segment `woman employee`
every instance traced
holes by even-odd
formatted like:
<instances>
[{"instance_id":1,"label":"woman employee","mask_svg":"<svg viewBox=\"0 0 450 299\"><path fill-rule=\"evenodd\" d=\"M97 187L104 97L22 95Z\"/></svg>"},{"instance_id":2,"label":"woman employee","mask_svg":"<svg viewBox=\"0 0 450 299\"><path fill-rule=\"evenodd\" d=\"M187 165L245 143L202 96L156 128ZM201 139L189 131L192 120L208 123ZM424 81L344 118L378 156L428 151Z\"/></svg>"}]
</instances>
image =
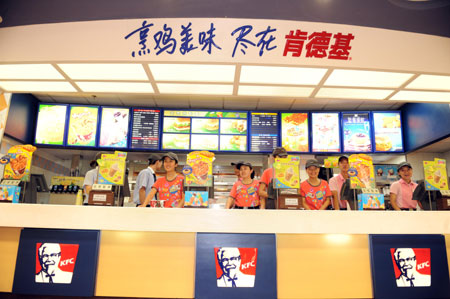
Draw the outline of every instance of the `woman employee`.
<instances>
[{"instance_id":1,"label":"woman employee","mask_svg":"<svg viewBox=\"0 0 450 299\"><path fill-rule=\"evenodd\" d=\"M390 203L394 210L416 210L418 204L422 208L420 203L413 199L413 193L418 184L414 183L412 179L413 172L411 164L405 161L401 163L397 166L397 171L401 179L391 184L390 191Z\"/></svg>"}]
</instances>

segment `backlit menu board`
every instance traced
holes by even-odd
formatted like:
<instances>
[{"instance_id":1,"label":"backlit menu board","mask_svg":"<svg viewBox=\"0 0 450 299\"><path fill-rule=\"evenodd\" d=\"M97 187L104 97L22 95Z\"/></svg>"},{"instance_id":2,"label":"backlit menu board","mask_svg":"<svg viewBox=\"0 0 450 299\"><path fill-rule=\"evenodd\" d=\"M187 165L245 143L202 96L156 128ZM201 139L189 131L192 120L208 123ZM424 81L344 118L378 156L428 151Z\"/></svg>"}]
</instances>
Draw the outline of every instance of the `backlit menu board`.
<instances>
[{"instance_id":1,"label":"backlit menu board","mask_svg":"<svg viewBox=\"0 0 450 299\"><path fill-rule=\"evenodd\" d=\"M343 152L372 152L371 133L371 129L370 122L369 113L342 113L343 146Z\"/></svg>"},{"instance_id":2,"label":"backlit menu board","mask_svg":"<svg viewBox=\"0 0 450 299\"><path fill-rule=\"evenodd\" d=\"M251 112L251 119L250 123L251 127L250 138L250 152L272 152L274 148L278 147L278 113L274 112Z\"/></svg>"},{"instance_id":3,"label":"backlit menu board","mask_svg":"<svg viewBox=\"0 0 450 299\"><path fill-rule=\"evenodd\" d=\"M188 150L233 151L247 151L247 112L209 111L185 111L165 110L163 120L162 149Z\"/></svg>"},{"instance_id":4,"label":"backlit menu board","mask_svg":"<svg viewBox=\"0 0 450 299\"><path fill-rule=\"evenodd\" d=\"M316 112L318 113L311 113L312 131L312 152L340 152L340 135L339 116L339 112L322 113Z\"/></svg>"},{"instance_id":5,"label":"backlit menu board","mask_svg":"<svg viewBox=\"0 0 450 299\"><path fill-rule=\"evenodd\" d=\"M68 105L39 104L38 116L37 123L35 139L35 144L54 145L63 145L64 139L66 119Z\"/></svg>"},{"instance_id":6,"label":"backlit menu board","mask_svg":"<svg viewBox=\"0 0 450 299\"><path fill-rule=\"evenodd\" d=\"M99 108L94 106L71 106L69 116L69 123L67 141L67 146L78 146L95 147L96 143L97 130L98 116L98 112Z\"/></svg>"},{"instance_id":7,"label":"backlit menu board","mask_svg":"<svg viewBox=\"0 0 450 299\"><path fill-rule=\"evenodd\" d=\"M281 113L281 132L282 146L289 152L309 152L309 142L308 119L308 113Z\"/></svg>"},{"instance_id":8,"label":"backlit menu board","mask_svg":"<svg viewBox=\"0 0 450 299\"><path fill-rule=\"evenodd\" d=\"M375 151L380 152L390 152L403 151L402 130L401 128L400 113L398 110L393 112L373 112L374 133L375 137Z\"/></svg>"},{"instance_id":9,"label":"backlit menu board","mask_svg":"<svg viewBox=\"0 0 450 299\"><path fill-rule=\"evenodd\" d=\"M143 108L132 108L133 116L132 121L131 138L130 147L133 149L148 149L157 150L159 147L159 132L160 114L160 110L149 109Z\"/></svg>"},{"instance_id":10,"label":"backlit menu board","mask_svg":"<svg viewBox=\"0 0 450 299\"><path fill-rule=\"evenodd\" d=\"M99 147L123 148L127 147L128 136L129 122L129 108L122 108L102 107L102 111L100 131L100 136Z\"/></svg>"}]
</instances>

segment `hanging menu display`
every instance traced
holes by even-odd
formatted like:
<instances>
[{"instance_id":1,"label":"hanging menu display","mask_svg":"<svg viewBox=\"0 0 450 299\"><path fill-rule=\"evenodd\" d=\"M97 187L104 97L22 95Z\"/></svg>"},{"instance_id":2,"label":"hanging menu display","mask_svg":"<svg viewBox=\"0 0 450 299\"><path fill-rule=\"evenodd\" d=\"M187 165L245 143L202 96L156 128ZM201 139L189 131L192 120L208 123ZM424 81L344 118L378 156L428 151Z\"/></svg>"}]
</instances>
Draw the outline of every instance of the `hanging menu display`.
<instances>
[{"instance_id":1,"label":"hanging menu display","mask_svg":"<svg viewBox=\"0 0 450 299\"><path fill-rule=\"evenodd\" d=\"M251 119L250 126L251 124L250 143L250 152L272 152L274 148L276 148L278 144L278 113L274 112L251 112Z\"/></svg>"},{"instance_id":2,"label":"hanging menu display","mask_svg":"<svg viewBox=\"0 0 450 299\"><path fill-rule=\"evenodd\" d=\"M247 112L209 111L183 111L165 110L163 120L162 149L188 150L235 151L247 151Z\"/></svg>"},{"instance_id":3,"label":"hanging menu display","mask_svg":"<svg viewBox=\"0 0 450 299\"><path fill-rule=\"evenodd\" d=\"M390 152L403 151L402 133L400 117L400 111L394 111L392 112L373 112L374 131L375 139L375 151L384 152Z\"/></svg>"},{"instance_id":4,"label":"hanging menu display","mask_svg":"<svg viewBox=\"0 0 450 299\"><path fill-rule=\"evenodd\" d=\"M308 113L281 113L281 132L282 146L289 152L308 152L309 150Z\"/></svg>"},{"instance_id":5,"label":"hanging menu display","mask_svg":"<svg viewBox=\"0 0 450 299\"><path fill-rule=\"evenodd\" d=\"M159 132L160 114L160 110L147 109L143 108L133 108L132 111L133 112L132 125L131 142L130 147L133 149L147 149L158 150L159 146Z\"/></svg>"},{"instance_id":6,"label":"hanging menu display","mask_svg":"<svg viewBox=\"0 0 450 299\"><path fill-rule=\"evenodd\" d=\"M38 116L36 129L35 142L36 144L53 145L63 145L65 130L66 119L67 105L39 104Z\"/></svg>"},{"instance_id":7,"label":"hanging menu display","mask_svg":"<svg viewBox=\"0 0 450 299\"><path fill-rule=\"evenodd\" d=\"M116 108L102 107L102 115L100 131L100 136L99 147L123 148L127 148L127 142L129 122L129 108Z\"/></svg>"},{"instance_id":8,"label":"hanging menu display","mask_svg":"<svg viewBox=\"0 0 450 299\"><path fill-rule=\"evenodd\" d=\"M372 152L371 133L369 113L342 113L343 146L343 152Z\"/></svg>"},{"instance_id":9,"label":"hanging menu display","mask_svg":"<svg viewBox=\"0 0 450 299\"><path fill-rule=\"evenodd\" d=\"M340 152L340 137L339 116L339 112L333 113L311 113L312 125L312 152Z\"/></svg>"},{"instance_id":10,"label":"hanging menu display","mask_svg":"<svg viewBox=\"0 0 450 299\"><path fill-rule=\"evenodd\" d=\"M94 147L96 142L97 131L98 113L98 107L90 106L71 106L70 109L69 124L67 142L67 146L81 146Z\"/></svg>"}]
</instances>

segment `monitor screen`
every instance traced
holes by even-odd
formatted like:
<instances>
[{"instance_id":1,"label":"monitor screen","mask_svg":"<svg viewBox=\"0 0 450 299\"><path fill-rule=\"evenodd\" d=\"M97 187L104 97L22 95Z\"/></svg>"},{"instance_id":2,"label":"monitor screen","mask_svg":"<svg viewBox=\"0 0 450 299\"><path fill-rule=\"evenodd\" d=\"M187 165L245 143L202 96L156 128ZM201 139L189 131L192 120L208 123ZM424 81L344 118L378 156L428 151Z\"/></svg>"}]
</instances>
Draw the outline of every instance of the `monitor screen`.
<instances>
[{"instance_id":1,"label":"monitor screen","mask_svg":"<svg viewBox=\"0 0 450 299\"><path fill-rule=\"evenodd\" d=\"M159 150L159 135L160 131L159 127L160 123L160 110L149 109L145 108L133 108L132 110L133 116L132 121L131 138L130 147L133 149L144 149Z\"/></svg>"},{"instance_id":2,"label":"monitor screen","mask_svg":"<svg viewBox=\"0 0 450 299\"><path fill-rule=\"evenodd\" d=\"M39 104L38 116L36 129L35 142L36 144L53 145L63 145L64 141L64 137L66 125L66 115L68 106L66 105L43 104Z\"/></svg>"},{"instance_id":3,"label":"monitor screen","mask_svg":"<svg viewBox=\"0 0 450 299\"><path fill-rule=\"evenodd\" d=\"M339 112L323 113L311 113L312 125L312 152L340 152L340 135L339 116Z\"/></svg>"},{"instance_id":4,"label":"monitor screen","mask_svg":"<svg viewBox=\"0 0 450 299\"><path fill-rule=\"evenodd\" d=\"M400 116L400 111L395 111L391 112L373 112L374 133L375 137L375 152L399 152L403 151L403 143L401 123Z\"/></svg>"},{"instance_id":5,"label":"monitor screen","mask_svg":"<svg viewBox=\"0 0 450 299\"><path fill-rule=\"evenodd\" d=\"M97 132L98 116L98 107L92 106L71 106L70 109L69 124L67 142L67 146L78 146L95 147L96 143Z\"/></svg>"},{"instance_id":6,"label":"monitor screen","mask_svg":"<svg viewBox=\"0 0 450 299\"><path fill-rule=\"evenodd\" d=\"M343 142L343 152L372 152L371 131L369 113L362 113L342 113L342 120Z\"/></svg>"},{"instance_id":7,"label":"monitor screen","mask_svg":"<svg viewBox=\"0 0 450 299\"><path fill-rule=\"evenodd\" d=\"M289 152L309 152L309 138L308 117L308 113L281 113L281 132L282 146Z\"/></svg>"},{"instance_id":8,"label":"monitor screen","mask_svg":"<svg viewBox=\"0 0 450 299\"><path fill-rule=\"evenodd\" d=\"M129 120L129 108L120 108L102 107L102 111L100 131L100 136L99 147L123 148L127 147L128 136Z\"/></svg>"}]
</instances>

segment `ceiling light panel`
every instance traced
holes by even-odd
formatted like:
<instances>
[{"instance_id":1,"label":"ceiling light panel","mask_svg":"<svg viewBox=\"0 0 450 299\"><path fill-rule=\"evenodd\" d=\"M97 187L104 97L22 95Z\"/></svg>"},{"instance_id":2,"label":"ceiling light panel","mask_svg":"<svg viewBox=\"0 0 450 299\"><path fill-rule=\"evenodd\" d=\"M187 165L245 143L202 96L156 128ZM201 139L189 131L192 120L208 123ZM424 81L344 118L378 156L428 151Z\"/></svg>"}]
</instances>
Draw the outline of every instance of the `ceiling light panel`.
<instances>
[{"instance_id":1,"label":"ceiling light panel","mask_svg":"<svg viewBox=\"0 0 450 299\"><path fill-rule=\"evenodd\" d=\"M174 81L197 82L233 82L235 75L235 65L206 65L184 64L149 64L149 67L156 82L157 81Z\"/></svg>"},{"instance_id":2,"label":"ceiling light panel","mask_svg":"<svg viewBox=\"0 0 450 299\"><path fill-rule=\"evenodd\" d=\"M155 93L150 83L144 82L146 83L124 82L76 82L82 91L87 92L92 92L123 93Z\"/></svg>"},{"instance_id":3,"label":"ceiling light panel","mask_svg":"<svg viewBox=\"0 0 450 299\"><path fill-rule=\"evenodd\" d=\"M62 81L0 81L0 87L5 90L12 92L78 92L70 83Z\"/></svg>"},{"instance_id":4,"label":"ceiling light panel","mask_svg":"<svg viewBox=\"0 0 450 299\"><path fill-rule=\"evenodd\" d=\"M374 71L352 70L337 70L333 70L333 71L324 84L324 86L341 86L364 87L371 87L394 88L400 87L403 84L414 75L410 73L404 73L384 72Z\"/></svg>"},{"instance_id":5,"label":"ceiling light panel","mask_svg":"<svg viewBox=\"0 0 450 299\"><path fill-rule=\"evenodd\" d=\"M143 80L148 81L148 76L147 76L143 67L141 64L97 64L94 63L90 64L57 64L71 79L76 80Z\"/></svg>"},{"instance_id":6,"label":"ceiling light panel","mask_svg":"<svg viewBox=\"0 0 450 299\"><path fill-rule=\"evenodd\" d=\"M309 68L287 67L252 66L241 66L240 83L269 84L281 84L304 85L317 85L321 80L327 71L327 69L319 68Z\"/></svg>"},{"instance_id":7,"label":"ceiling light panel","mask_svg":"<svg viewBox=\"0 0 450 299\"><path fill-rule=\"evenodd\" d=\"M52 80L59 79L65 79L52 65L48 64L4 64L0 66L0 79L26 79L30 80L35 79L48 79Z\"/></svg>"},{"instance_id":8,"label":"ceiling light panel","mask_svg":"<svg viewBox=\"0 0 450 299\"><path fill-rule=\"evenodd\" d=\"M339 88L321 88L315 97L318 98L325 98L348 99L360 99L381 100L385 99L394 91L392 90L368 89L361 89Z\"/></svg>"},{"instance_id":9,"label":"ceiling light panel","mask_svg":"<svg viewBox=\"0 0 450 299\"><path fill-rule=\"evenodd\" d=\"M449 102L450 104L450 92L435 92L429 91L431 92L421 91L399 91L399 92L394 95L394 96L389 99L391 100L408 101L431 102Z\"/></svg>"},{"instance_id":10,"label":"ceiling light panel","mask_svg":"<svg viewBox=\"0 0 450 299\"><path fill-rule=\"evenodd\" d=\"M450 90L450 76L428 75L420 75L414 80L409 84L407 85L406 89L425 89L446 90Z\"/></svg>"},{"instance_id":11,"label":"ceiling light panel","mask_svg":"<svg viewBox=\"0 0 450 299\"><path fill-rule=\"evenodd\" d=\"M161 83L157 84L160 93L175 94L189 94L222 95L232 95L233 91L233 85L213 84L183 84Z\"/></svg>"},{"instance_id":12,"label":"ceiling light panel","mask_svg":"<svg viewBox=\"0 0 450 299\"><path fill-rule=\"evenodd\" d=\"M306 87L290 87L268 86L244 86L240 85L238 91L238 95L243 96L268 96L291 97L309 97L312 92L313 92L314 88Z\"/></svg>"}]
</instances>

